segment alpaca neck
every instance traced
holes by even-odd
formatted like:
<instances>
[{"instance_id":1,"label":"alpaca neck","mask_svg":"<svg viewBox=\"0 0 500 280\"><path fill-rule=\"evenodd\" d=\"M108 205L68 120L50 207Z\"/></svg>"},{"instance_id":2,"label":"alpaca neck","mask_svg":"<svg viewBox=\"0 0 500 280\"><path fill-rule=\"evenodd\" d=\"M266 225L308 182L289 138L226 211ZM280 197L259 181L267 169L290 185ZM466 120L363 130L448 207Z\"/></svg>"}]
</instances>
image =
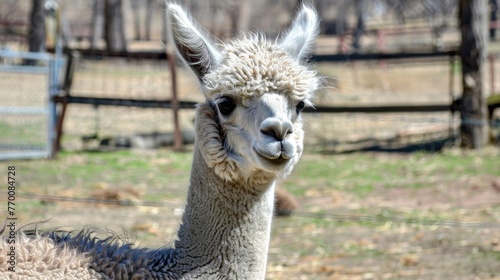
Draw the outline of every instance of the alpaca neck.
<instances>
[{"instance_id":1,"label":"alpaca neck","mask_svg":"<svg viewBox=\"0 0 500 280\"><path fill-rule=\"evenodd\" d=\"M274 181L259 186L244 186L242 182L230 183L224 181L217 176L212 169L208 167L203 158L200 151L196 149L194 155L186 208L178 235L179 239L176 243L176 250L180 257L178 265L188 271L189 278L194 278L198 275L219 275L226 279L264 279L270 235L274 196Z\"/></svg>"}]
</instances>

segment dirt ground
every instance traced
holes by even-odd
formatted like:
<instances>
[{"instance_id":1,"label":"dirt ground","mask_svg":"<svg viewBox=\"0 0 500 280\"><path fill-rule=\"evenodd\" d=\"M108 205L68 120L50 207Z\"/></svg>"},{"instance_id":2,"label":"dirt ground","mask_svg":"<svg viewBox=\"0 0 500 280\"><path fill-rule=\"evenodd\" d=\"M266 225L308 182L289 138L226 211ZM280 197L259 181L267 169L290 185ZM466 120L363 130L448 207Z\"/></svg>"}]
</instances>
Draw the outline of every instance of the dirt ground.
<instances>
[{"instance_id":1,"label":"dirt ground","mask_svg":"<svg viewBox=\"0 0 500 280\"><path fill-rule=\"evenodd\" d=\"M454 177L435 175L399 181L389 178L374 185L367 195L360 195L359 191L346 185L351 183L360 186L363 179L341 180L330 182L325 180L334 180L335 176L325 174L325 179L317 178L307 179L295 174L279 184L293 192L301 191L295 195L300 205L298 210L290 217L276 217L274 221L268 261L267 279L500 279L500 174L480 174ZM92 183L87 180L72 186L63 178L70 168L60 174L60 190L57 184L37 193L70 197L96 197L125 201L147 201L156 196L168 197L152 205L123 206L30 199L18 197L19 205L26 205L19 212L20 222L49 219L43 227L50 228L71 225L72 230L91 225L106 234L110 230L139 246L156 247L171 245L175 239L183 209L189 168L183 167L169 170L170 176L181 178L170 181L167 189L162 184L149 186L127 182L115 181ZM412 155L378 153L369 156L375 161L411 161ZM83 156L71 155L50 167L56 169L73 164L85 164ZM305 162L322 161L333 156L310 153L303 156ZM21 182L25 188L36 190L37 186L32 186L30 175L26 174ZM358 157L357 155L333 155L339 163ZM405 184L420 184L428 186L407 188ZM158 170L154 168L144 178L156 175ZM171 161L168 157L157 161L161 164ZM388 188L384 185L389 182L394 183L394 187ZM498 154L497 148L488 151ZM139 157L144 152L137 151ZM113 173L105 168L104 172Z\"/></svg>"},{"instance_id":2,"label":"dirt ground","mask_svg":"<svg viewBox=\"0 0 500 280\"><path fill-rule=\"evenodd\" d=\"M302 229L292 225L300 224L300 220L311 216L301 213L288 221L277 219L275 223L275 239L272 240L268 279L500 279L500 229L497 223L473 223L488 214L500 218L497 212L500 194L500 177L481 176L452 182L446 186L430 189L414 189L398 188L378 191L364 199L354 199L345 193L335 191L313 194L300 200L302 207L320 211L318 225L305 224ZM307 247L315 238L321 239L322 247L310 248L313 252L305 256L285 254L286 250L280 248L286 247L294 239L294 235L301 235L303 243L299 245ZM378 214L377 218L360 215L358 222L348 221L344 223L338 221L348 217L350 212L361 207L371 209ZM384 211L396 211L402 213L420 212L414 220L384 219ZM450 219L461 222L440 223L426 218L436 215L450 215Z\"/></svg>"},{"instance_id":3,"label":"dirt ground","mask_svg":"<svg viewBox=\"0 0 500 280\"><path fill-rule=\"evenodd\" d=\"M455 182L451 186L435 189L410 190L402 188L376 194L365 199L353 199L349 194L336 191L311 192L299 199L301 207L298 212L287 218L275 218L269 256L267 279L500 279L500 229L498 223L474 223L485 216L493 216L500 220L498 209L500 202L500 177L479 177ZM172 245L184 205L183 200L168 200L169 207L127 207L77 204L73 203L49 203L37 214L51 219L46 226L72 225L72 229L90 225L125 234L139 246L154 247ZM419 211L424 220L385 220L382 209L405 212ZM438 214L449 215L458 223L439 223L424 218ZM361 207L374 209L378 216L375 221L371 216L350 214Z\"/></svg>"}]
</instances>

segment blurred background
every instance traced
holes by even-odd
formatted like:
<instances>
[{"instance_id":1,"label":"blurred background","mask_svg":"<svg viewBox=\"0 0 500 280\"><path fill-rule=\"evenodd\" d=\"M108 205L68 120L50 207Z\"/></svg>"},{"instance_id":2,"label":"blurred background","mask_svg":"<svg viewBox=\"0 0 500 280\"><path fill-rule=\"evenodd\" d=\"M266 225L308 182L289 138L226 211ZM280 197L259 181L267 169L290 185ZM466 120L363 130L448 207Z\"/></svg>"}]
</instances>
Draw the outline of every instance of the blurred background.
<instances>
[{"instance_id":1,"label":"blurred background","mask_svg":"<svg viewBox=\"0 0 500 280\"><path fill-rule=\"evenodd\" d=\"M309 3L315 6L321 19L321 33L308 62L323 76L324 86L314 99L315 107L305 110L306 151L294 174L280 184L291 193L292 216L275 220L268 270L268 279L498 279L500 275L500 121L499 28L497 0L322 0L308 1L286 0L186 0L181 2L218 44L247 32L260 32L273 39L286 29L299 5ZM78 228L90 224L107 227L118 232L123 229L148 246L159 246L174 239L183 206L190 168L193 134L194 103L204 100L194 75L170 53L165 18L165 2L160 0L0 0L0 168L15 165L19 172L18 185L19 219L24 222L52 218L55 226L65 224Z\"/></svg>"},{"instance_id":2,"label":"blurred background","mask_svg":"<svg viewBox=\"0 0 500 280\"><path fill-rule=\"evenodd\" d=\"M168 37L164 18L165 3L158 0L74 1L17 1L3 0L0 15L1 54L6 77L2 83L4 104L13 106L9 109L3 107L4 117L27 133L29 125L47 126L25 143L18 143L4 149L38 148L46 145L52 155L61 147L69 150L112 145L151 145L137 142L142 140L172 143L176 138L165 132L184 131L187 143L192 141L192 110L164 110L174 98L174 107L193 109L192 103L201 100L197 85L190 72L180 66L174 79L165 52ZM324 77L324 89L318 93L315 104L318 109L310 117L310 142L315 148L337 152L364 149L384 149L388 146L436 145L435 150L444 145L460 143L460 104L462 96L461 37L457 0L425 1L358 0L314 1L321 19L321 35L310 60ZM245 32L260 32L275 38L287 25L301 1L263 1L229 0L225 1L187 1L183 3L204 28L222 42ZM483 14L481 35L487 43L481 53L482 59L480 81L482 100L498 93L499 81L495 74L498 66L496 33L497 25L496 1L484 1L479 14ZM498 141L498 129L495 125L493 107L489 112L483 103L481 116L489 130L486 141ZM55 61L53 71L49 69L49 58L28 59L14 52L53 52ZM47 112L50 121L37 113L48 96L52 95L53 106ZM39 76L41 69L18 67L21 62L25 66L46 66L46 76ZM26 108L41 105L32 112ZM324 126L324 122L336 124ZM52 148L55 137L57 145ZM22 100L32 102L25 105Z\"/></svg>"}]
</instances>

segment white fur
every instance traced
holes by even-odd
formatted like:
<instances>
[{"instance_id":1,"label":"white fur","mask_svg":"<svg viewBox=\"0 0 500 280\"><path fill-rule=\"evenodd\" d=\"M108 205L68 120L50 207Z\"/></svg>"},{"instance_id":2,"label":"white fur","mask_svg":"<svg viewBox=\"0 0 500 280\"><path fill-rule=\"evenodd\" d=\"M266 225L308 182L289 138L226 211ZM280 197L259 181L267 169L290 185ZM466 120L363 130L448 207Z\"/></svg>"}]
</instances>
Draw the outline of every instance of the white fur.
<instances>
[{"instance_id":1,"label":"white fur","mask_svg":"<svg viewBox=\"0 0 500 280\"><path fill-rule=\"evenodd\" d=\"M311 6L304 5L297 15L290 29L281 40L280 44L284 50L286 50L290 55L298 60L303 59L310 53L314 42L319 32L319 23L316 12Z\"/></svg>"},{"instance_id":2,"label":"white fur","mask_svg":"<svg viewBox=\"0 0 500 280\"><path fill-rule=\"evenodd\" d=\"M20 280L29 279L59 279L80 280L101 279L99 273L89 268L91 260L89 254L81 254L75 249L57 246L53 240L38 235L33 238L29 238L23 234L18 234L15 240L15 244L8 243L7 239L0 239L0 279L16 279ZM9 264L10 258L6 255L10 252L10 247L15 247L15 253L16 261L15 265ZM9 270L9 266L14 269L15 273Z\"/></svg>"}]
</instances>

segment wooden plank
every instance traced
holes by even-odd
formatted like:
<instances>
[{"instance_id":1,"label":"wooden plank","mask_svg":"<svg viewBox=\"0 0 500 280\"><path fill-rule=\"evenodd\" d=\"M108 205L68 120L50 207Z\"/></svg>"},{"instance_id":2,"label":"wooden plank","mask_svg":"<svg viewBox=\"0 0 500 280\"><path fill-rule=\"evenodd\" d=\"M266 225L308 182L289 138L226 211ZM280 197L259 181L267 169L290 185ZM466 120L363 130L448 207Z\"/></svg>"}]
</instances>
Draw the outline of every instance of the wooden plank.
<instances>
[{"instance_id":1,"label":"wooden plank","mask_svg":"<svg viewBox=\"0 0 500 280\"><path fill-rule=\"evenodd\" d=\"M434 105L395 105L373 106L317 106L313 108L309 107L305 108L303 112L310 113L393 113L416 112L448 112L452 111L452 105L448 104L436 104Z\"/></svg>"},{"instance_id":2,"label":"wooden plank","mask_svg":"<svg viewBox=\"0 0 500 280\"><path fill-rule=\"evenodd\" d=\"M115 106L130 107L153 108L165 108L170 109L172 108L172 104L170 100L146 100L134 99L112 98L85 97L77 96L72 96L62 97L58 96L54 98L54 101L60 103L65 102L75 104L85 104L99 106ZM197 102L185 101L179 101L179 109L194 109Z\"/></svg>"},{"instance_id":3,"label":"wooden plank","mask_svg":"<svg viewBox=\"0 0 500 280\"><path fill-rule=\"evenodd\" d=\"M445 58L458 55L458 51L452 50L451 51L431 52L422 52L400 53L363 53L341 54L314 55L310 59L310 61L315 62L348 62L353 61L376 60L395 60L408 59L441 58Z\"/></svg>"}]
</instances>

